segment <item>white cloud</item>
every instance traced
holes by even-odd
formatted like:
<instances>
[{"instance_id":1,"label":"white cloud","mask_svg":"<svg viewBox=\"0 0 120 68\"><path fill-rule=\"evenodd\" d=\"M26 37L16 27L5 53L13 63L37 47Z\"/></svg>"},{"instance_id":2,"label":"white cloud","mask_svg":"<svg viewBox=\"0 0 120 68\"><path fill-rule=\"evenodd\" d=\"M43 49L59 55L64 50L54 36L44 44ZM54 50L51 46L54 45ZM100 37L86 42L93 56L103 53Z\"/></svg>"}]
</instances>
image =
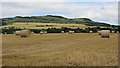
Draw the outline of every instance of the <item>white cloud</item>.
<instances>
[{"instance_id":1,"label":"white cloud","mask_svg":"<svg viewBox=\"0 0 120 68\"><path fill-rule=\"evenodd\" d=\"M64 2L64 0L2 0L2 2Z\"/></svg>"},{"instance_id":2,"label":"white cloud","mask_svg":"<svg viewBox=\"0 0 120 68\"><path fill-rule=\"evenodd\" d=\"M66 0L64 1L71 2L119 2L119 0Z\"/></svg>"},{"instance_id":3,"label":"white cloud","mask_svg":"<svg viewBox=\"0 0 120 68\"><path fill-rule=\"evenodd\" d=\"M60 3L56 2L3 2L2 5L3 17L11 16L22 15L40 15L45 14L43 15L50 14L66 16L71 18L78 17L86 17L96 21L100 21L107 22L113 24L118 24L117 22L118 18L117 20L118 14L118 3L116 2L107 2L103 3L105 2L100 3L96 2L97 3L90 2L86 3L85 1L85 3L79 2L80 3L70 2L58 2Z\"/></svg>"},{"instance_id":4,"label":"white cloud","mask_svg":"<svg viewBox=\"0 0 120 68\"><path fill-rule=\"evenodd\" d=\"M3 2L119 2L119 0L0 0Z\"/></svg>"},{"instance_id":5,"label":"white cloud","mask_svg":"<svg viewBox=\"0 0 120 68\"><path fill-rule=\"evenodd\" d=\"M0 9L1 7L0 12L0 17L2 17L2 4L0 2Z\"/></svg>"},{"instance_id":6,"label":"white cloud","mask_svg":"<svg viewBox=\"0 0 120 68\"><path fill-rule=\"evenodd\" d=\"M103 7L94 6L93 8L89 9L84 12L83 11L83 15L79 17L88 17L96 21L107 22L111 24L118 24L118 7L117 3L112 3L114 4L108 4Z\"/></svg>"}]
</instances>

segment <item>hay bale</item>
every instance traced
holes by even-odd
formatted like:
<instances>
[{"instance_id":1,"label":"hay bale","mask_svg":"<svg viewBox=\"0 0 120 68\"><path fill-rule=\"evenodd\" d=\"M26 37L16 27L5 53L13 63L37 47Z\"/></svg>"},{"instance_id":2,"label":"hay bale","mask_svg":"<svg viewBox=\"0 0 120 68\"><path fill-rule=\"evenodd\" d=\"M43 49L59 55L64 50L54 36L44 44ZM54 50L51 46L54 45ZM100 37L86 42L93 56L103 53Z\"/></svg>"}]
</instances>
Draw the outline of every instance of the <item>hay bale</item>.
<instances>
[{"instance_id":1,"label":"hay bale","mask_svg":"<svg viewBox=\"0 0 120 68\"><path fill-rule=\"evenodd\" d=\"M116 32L119 33L119 31Z\"/></svg>"},{"instance_id":2,"label":"hay bale","mask_svg":"<svg viewBox=\"0 0 120 68\"><path fill-rule=\"evenodd\" d=\"M45 32L41 31L40 30L40 34L43 34Z\"/></svg>"},{"instance_id":3,"label":"hay bale","mask_svg":"<svg viewBox=\"0 0 120 68\"><path fill-rule=\"evenodd\" d=\"M33 32L31 32L31 34L36 34Z\"/></svg>"},{"instance_id":4,"label":"hay bale","mask_svg":"<svg viewBox=\"0 0 120 68\"><path fill-rule=\"evenodd\" d=\"M90 33L93 33L93 31L90 31Z\"/></svg>"},{"instance_id":5,"label":"hay bale","mask_svg":"<svg viewBox=\"0 0 120 68\"><path fill-rule=\"evenodd\" d=\"M69 31L69 34L73 34L75 32L73 31Z\"/></svg>"},{"instance_id":6,"label":"hay bale","mask_svg":"<svg viewBox=\"0 0 120 68\"><path fill-rule=\"evenodd\" d=\"M64 31L61 31L61 33L64 33Z\"/></svg>"},{"instance_id":7,"label":"hay bale","mask_svg":"<svg viewBox=\"0 0 120 68\"><path fill-rule=\"evenodd\" d=\"M44 34L47 34L47 31L44 31Z\"/></svg>"},{"instance_id":8,"label":"hay bale","mask_svg":"<svg viewBox=\"0 0 120 68\"><path fill-rule=\"evenodd\" d=\"M113 33L115 33L115 31L110 31Z\"/></svg>"},{"instance_id":9,"label":"hay bale","mask_svg":"<svg viewBox=\"0 0 120 68\"><path fill-rule=\"evenodd\" d=\"M20 37L28 37L31 33L31 31L29 30L22 30L20 35L22 36Z\"/></svg>"},{"instance_id":10,"label":"hay bale","mask_svg":"<svg viewBox=\"0 0 120 68\"><path fill-rule=\"evenodd\" d=\"M101 33L101 38L109 38L110 32L110 30L102 30Z\"/></svg>"},{"instance_id":11,"label":"hay bale","mask_svg":"<svg viewBox=\"0 0 120 68\"><path fill-rule=\"evenodd\" d=\"M21 31L16 31L15 34L17 35L21 35Z\"/></svg>"},{"instance_id":12,"label":"hay bale","mask_svg":"<svg viewBox=\"0 0 120 68\"><path fill-rule=\"evenodd\" d=\"M101 31L98 31L98 34L101 35Z\"/></svg>"}]
</instances>

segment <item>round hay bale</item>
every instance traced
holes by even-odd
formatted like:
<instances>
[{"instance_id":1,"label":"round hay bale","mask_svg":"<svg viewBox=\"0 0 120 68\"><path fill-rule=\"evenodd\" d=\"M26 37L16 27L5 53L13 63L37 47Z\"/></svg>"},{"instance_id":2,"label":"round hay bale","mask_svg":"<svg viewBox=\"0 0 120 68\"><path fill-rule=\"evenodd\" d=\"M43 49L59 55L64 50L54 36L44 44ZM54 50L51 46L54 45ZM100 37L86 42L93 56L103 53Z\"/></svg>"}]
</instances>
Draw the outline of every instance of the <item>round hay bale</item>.
<instances>
[{"instance_id":1,"label":"round hay bale","mask_svg":"<svg viewBox=\"0 0 120 68\"><path fill-rule=\"evenodd\" d=\"M93 31L90 31L90 33L93 33Z\"/></svg>"},{"instance_id":2,"label":"round hay bale","mask_svg":"<svg viewBox=\"0 0 120 68\"><path fill-rule=\"evenodd\" d=\"M119 31L116 32L119 33Z\"/></svg>"},{"instance_id":3,"label":"round hay bale","mask_svg":"<svg viewBox=\"0 0 120 68\"><path fill-rule=\"evenodd\" d=\"M115 33L115 31L112 31L112 33Z\"/></svg>"},{"instance_id":4,"label":"round hay bale","mask_svg":"<svg viewBox=\"0 0 120 68\"><path fill-rule=\"evenodd\" d=\"M47 31L44 31L44 34L47 34Z\"/></svg>"},{"instance_id":5,"label":"round hay bale","mask_svg":"<svg viewBox=\"0 0 120 68\"><path fill-rule=\"evenodd\" d=\"M69 34L73 34L75 32L73 31L69 31Z\"/></svg>"},{"instance_id":6,"label":"round hay bale","mask_svg":"<svg viewBox=\"0 0 120 68\"><path fill-rule=\"evenodd\" d=\"M64 33L64 31L61 31L61 33Z\"/></svg>"},{"instance_id":7,"label":"round hay bale","mask_svg":"<svg viewBox=\"0 0 120 68\"><path fill-rule=\"evenodd\" d=\"M45 32L41 31L40 30L40 34L43 34Z\"/></svg>"},{"instance_id":8,"label":"round hay bale","mask_svg":"<svg viewBox=\"0 0 120 68\"><path fill-rule=\"evenodd\" d=\"M110 32L110 30L102 30L101 33L101 38L109 38Z\"/></svg>"},{"instance_id":9,"label":"round hay bale","mask_svg":"<svg viewBox=\"0 0 120 68\"><path fill-rule=\"evenodd\" d=\"M16 31L15 34L17 35L21 35L21 31Z\"/></svg>"},{"instance_id":10,"label":"round hay bale","mask_svg":"<svg viewBox=\"0 0 120 68\"><path fill-rule=\"evenodd\" d=\"M101 35L101 31L98 31L98 34Z\"/></svg>"},{"instance_id":11,"label":"round hay bale","mask_svg":"<svg viewBox=\"0 0 120 68\"><path fill-rule=\"evenodd\" d=\"M20 37L28 37L31 33L31 31L29 30L22 30L20 35L22 36Z\"/></svg>"},{"instance_id":12,"label":"round hay bale","mask_svg":"<svg viewBox=\"0 0 120 68\"><path fill-rule=\"evenodd\" d=\"M33 32L31 32L31 34L36 34Z\"/></svg>"}]
</instances>

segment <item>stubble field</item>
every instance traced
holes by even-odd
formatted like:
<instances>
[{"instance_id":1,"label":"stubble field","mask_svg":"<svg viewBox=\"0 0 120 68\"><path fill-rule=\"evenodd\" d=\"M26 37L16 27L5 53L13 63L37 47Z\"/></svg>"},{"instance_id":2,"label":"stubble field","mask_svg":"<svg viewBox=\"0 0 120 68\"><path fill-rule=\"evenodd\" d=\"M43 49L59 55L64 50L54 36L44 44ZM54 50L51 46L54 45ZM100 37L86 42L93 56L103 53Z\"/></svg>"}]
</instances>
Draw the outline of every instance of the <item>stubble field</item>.
<instances>
[{"instance_id":1,"label":"stubble field","mask_svg":"<svg viewBox=\"0 0 120 68\"><path fill-rule=\"evenodd\" d=\"M111 34L109 39L107 38L102 38L96 33L78 33L74 34L42 34L44 35L36 34L32 34L30 37L26 38L21 38L20 36L16 36L13 34L2 35L2 54L3 54L2 58L2 62L3 66L41 66L113 66L118 65L118 34Z\"/></svg>"},{"instance_id":2,"label":"stubble field","mask_svg":"<svg viewBox=\"0 0 120 68\"><path fill-rule=\"evenodd\" d=\"M96 26L88 26L81 24L63 24L49 23L39 23L31 22L33 23L28 22L28 26L27 23L15 22L17 23L15 23L11 25L2 26L2 28L7 27L15 26L13 27L18 28L22 28L35 29L41 29L45 28L43 29L54 28L59 28L63 27L76 28L78 27L83 29L86 28L91 27L89 28L98 27ZM51 26L46 26L44 25L53 25ZM41 25L45 27L40 27L41 26L39 25ZM103 28L103 26L99 26L102 28ZM38 26L39 26L39 27L35 27ZM105 27L104 26L104 28L105 28Z\"/></svg>"}]
</instances>

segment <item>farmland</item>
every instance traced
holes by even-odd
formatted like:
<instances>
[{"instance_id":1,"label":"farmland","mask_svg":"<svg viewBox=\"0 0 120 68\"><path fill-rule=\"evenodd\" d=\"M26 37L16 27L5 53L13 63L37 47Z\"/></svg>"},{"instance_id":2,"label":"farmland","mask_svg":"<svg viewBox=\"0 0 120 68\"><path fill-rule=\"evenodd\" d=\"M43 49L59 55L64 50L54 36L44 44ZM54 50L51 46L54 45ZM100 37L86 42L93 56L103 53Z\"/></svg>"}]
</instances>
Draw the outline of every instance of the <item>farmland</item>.
<instances>
[{"instance_id":1,"label":"farmland","mask_svg":"<svg viewBox=\"0 0 120 68\"><path fill-rule=\"evenodd\" d=\"M31 22L33 23L29 22L28 21L28 26L27 23L16 22L16 23L11 24L13 25L6 25L1 27L5 28L3 27L8 27L15 26L17 28L22 28L35 29L41 29L45 28L43 29L52 28L57 28L66 27L75 28L79 27L82 28L86 28L91 27L89 28L96 27L98 26L87 26L83 24L65 24L51 23L41 23ZM44 26L46 25L53 25L51 26ZM43 27L41 27L42 24ZM37 27L38 26L40 27ZM103 27L103 26L102 25L102 27Z\"/></svg>"},{"instance_id":2,"label":"farmland","mask_svg":"<svg viewBox=\"0 0 120 68\"><path fill-rule=\"evenodd\" d=\"M96 33L82 33L66 34L68 33L63 34L57 33L59 34L53 33L55 34L49 33L51 34L42 34L44 35L37 34L33 34L30 36L26 38L22 38L19 36L15 36L15 34L6 34L2 35L2 51L3 55L2 58L2 62L3 66L41 66L113 66L118 65L118 34L116 33L112 33L111 32L109 40L108 38L102 38Z\"/></svg>"}]
</instances>

